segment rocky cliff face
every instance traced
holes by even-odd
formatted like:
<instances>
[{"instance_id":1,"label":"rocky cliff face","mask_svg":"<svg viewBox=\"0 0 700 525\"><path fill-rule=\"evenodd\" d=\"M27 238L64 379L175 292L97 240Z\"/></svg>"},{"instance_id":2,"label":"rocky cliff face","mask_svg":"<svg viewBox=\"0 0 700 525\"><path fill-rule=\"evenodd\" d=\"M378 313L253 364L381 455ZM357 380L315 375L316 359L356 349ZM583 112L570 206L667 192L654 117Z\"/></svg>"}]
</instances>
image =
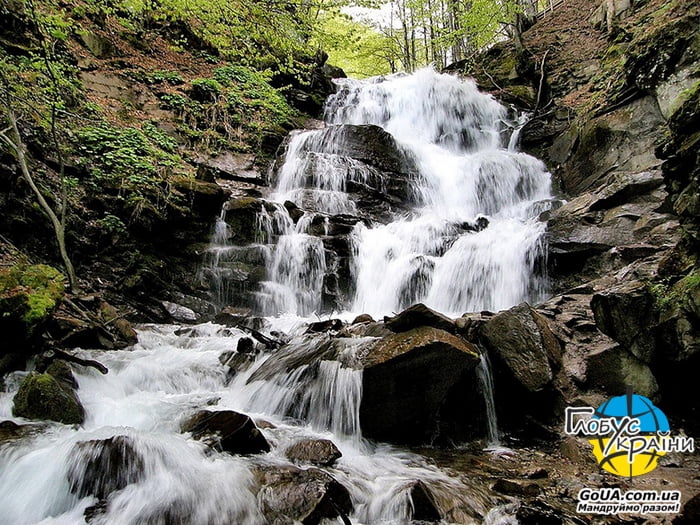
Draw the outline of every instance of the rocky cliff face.
<instances>
[{"instance_id":1,"label":"rocky cliff face","mask_svg":"<svg viewBox=\"0 0 700 525\"><path fill-rule=\"evenodd\" d=\"M484 89L534 113L522 133L522 147L543 159L553 173L565 203L548 215L549 274L554 297L536 309L544 316L563 348L550 384L570 403L578 396L610 396L627 385L659 401L689 429L697 430L697 375L700 363L697 352L699 333L697 244L698 89L699 9L694 2L615 2L615 13L605 13L607 3L592 2L566 3L522 35L526 51L519 55L509 43L496 45L475 68L462 63L453 67L475 75Z\"/></svg>"}]
</instances>

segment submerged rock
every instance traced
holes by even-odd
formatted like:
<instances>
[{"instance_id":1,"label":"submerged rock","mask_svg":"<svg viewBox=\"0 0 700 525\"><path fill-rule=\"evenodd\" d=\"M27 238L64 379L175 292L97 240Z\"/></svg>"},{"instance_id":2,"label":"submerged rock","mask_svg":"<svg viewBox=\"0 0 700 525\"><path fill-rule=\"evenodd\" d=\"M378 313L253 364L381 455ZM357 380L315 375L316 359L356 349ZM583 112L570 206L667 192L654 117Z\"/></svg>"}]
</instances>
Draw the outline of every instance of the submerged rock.
<instances>
[{"instance_id":1,"label":"submerged rock","mask_svg":"<svg viewBox=\"0 0 700 525\"><path fill-rule=\"evenodd\" d=\"M298 441L288 448L285 452L285 456L293 462L305 463L309 463L320 466L330 466L343 455L331 440L324 439L307 439Z\"/></svg>"},{"instance_id":2,"label":"submerged rock","mask_svg":"<svg viewBox=\"0 0 700 525\"><path fill-rule=\"evenodd\" d=\"M72 385L55 377L49 373L39 374L33 371L25 378L13 400L13 415L38 420L50 420L68 424L81 424L85 417L85 411Z\"/></svg>"},{"instance_id":3,"label":"submerged rock","mask_svg":"<svg viewBox=\"0 0 700 525\"><path fill-rule=\"evenodd\" d=\"M93 440L77 443L74 448L73 459L68 471L67 475L71 493L79 497L93 496L103 500L110 494L144 478L144 459L134 446L131 439L127 436L120 435L101 440Z\"/></svg>"},{"instance_id":4,"label":"submerged rock","mask_svg":"<svg viewBox=\"0 0 700 525\"><path fill-rule=\"evenodd\" d=\"M428 441L436 432L439 419L442 426L469 413L464 408L465 397L473 378L470 374L479 362L479 353L475 346L447 332L430 327L422 327L384 337L359 357L363 367L363 393L360 409L360 421L365 437L396 443L419 443ZM462 401L457 414L451 403L452 397L461 397Z\"/></svg>"},{"instance_id":5,"label":"submerged rock","mask_svg":"<svg viewBox=\"0 0 700 525\"><path fill-rule=\"evenodd\" d=\"M247 415L228 410L222 411L203 411L198 412L186 421L182 427L182 432L190 432L195 439L203 440L215 449L233 454L254 454L270 451L270 446L266 439Z\"/></svg>"},{"instance_id":6,"label":"submerged rock","mask_svg":"<svg viewBox=\"0 0 700 525\"><path fill-rule=\"evenodd\" d=\"M353 511L352 501L348 490L329 474L317 468L302 469L290 466L284 467L262 467L256 474L261 487L258 497L263 514L270 525L283 525L295 523L301 523L305 525L318 525L325 519L341 518L344 523L350 523L347 516Z\"/></svg>"}]
</instances>

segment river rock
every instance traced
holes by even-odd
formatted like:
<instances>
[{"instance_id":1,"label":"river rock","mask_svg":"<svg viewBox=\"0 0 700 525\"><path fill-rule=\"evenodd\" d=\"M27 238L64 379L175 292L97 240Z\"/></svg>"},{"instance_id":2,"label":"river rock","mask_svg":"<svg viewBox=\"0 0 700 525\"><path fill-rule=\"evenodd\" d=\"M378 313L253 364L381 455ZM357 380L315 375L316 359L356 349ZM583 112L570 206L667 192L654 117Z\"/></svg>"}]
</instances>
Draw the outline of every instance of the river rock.
<instances>
[{"instance_id":1,"label":"river rock","mask_svg":"<svg viewBox=\"0 0 700 525\"><path fill-rule=\"evenodd\" d=\"M102 440L93 440L75 443L72 459L67 475L71 493L79 497L93 496L103 500L111 493L143 479L145 466L144 459L128 436L119 435Z\"/></svg>"},{"instance_id":2,"label":"river rock","mask_svg":"<svg viewBox=\"0 0 700 525\"><path fill-rule=\"evenodd\" d=\"M314 322L309 324L307 328L307 333L317 333L333 331L337 331L342 329L344 325L343 321L339 319L329 319L327 320Z\"/></svg>"},{"instance_id":3,"label":"river rock","mask_svg":"<svg viewBox=\"0 0 700 525\"><path fill-rule=\"evenodd\" d=\"M557 362L561 354L559 345L545 321L525 302L493 317L481 327L480 334L485 345L512 374L517 381L528 391L535 392L542 389L552 381L553 373L550 362Z\"/></svg>"},{"instance_id":4,"label":"river rock","mask_svg":"<svg viewBox=\"0 0 700 525\"><path fill-rule=\"evenodd\" d=\"M193 323L197 321L197 314L191 309L181 305L167 301L162 301L161 304L175 322L189 323Z\"/></svg>"},{"instance_id":5,"label":"river rock","mask_svg":"<svg viewBox=\"0 0 700 525\"><path fill-rule=\"evenodd\" d=\"M37 424L24 424L20 425L10 420L0 422L0 446L29 436L42 430L45 425Z\"/></svg>"},{"instance_id":6,"label":"river rock","mask_svg":"<svg viewBox=\"0 0 700 525\"><path fill-rule=\"evenodd\" d=\"M525 484L514 481L501 478L495 482L492 488L495 491L509 496L532 497L537 496L540 492L540 487L534 483L527 483Z\"/></svg>"},{"instance_id":7,"label":"river rock","mask_svg":"<svg viewBox=\"0 0 700 525\"><path fill-rule=\"evenodd\" d=\"M427 326L453 333L456 327L453 320L431 309L422 303L418 303L404 310L393 317L385 317L384 322L387 328L394 332L404 332L420 326Z\"/></svg>"},{"instance_id":8,"label":"river rock","mask_svg":"<svg viewBox=\"0 0 700 525\"><path fill-rule=\"evenodd\" d=\"M464 393L473 379L470 375L479 361L479 352L475 346L447 332L430 327L421 327L408 331L383 337L373 347L364 350L359 357L363 368L363 393L360 409L360 421L365 437L395 443L422 443L432 437L438 425L438 417L444 425L457 417L451 406L452 396L462 396L461 411L466 414Z\"/></svg>"},{"instance_id":9,"label":"river rock","mask_svg":"<svg viewBox=\"0 0 700 525\"><path fill-rule=\"evenodd\" d=\"M195 414L182 425L182 432L190 432L195 439L204 440L214 448L220 451L224 451L234 454L254 454L270 451L270 446L266 439L247 415L228 410L222 411L213 411L203 410Z\"/></svg>"},{"instance_id":10,"label":"river rock","mask_svg":"<svg viewBox=\"0 0 700 525\"><path fill-rule=\"evenodd\" d=\"M301 523L305 525L318 525L325 519L341 518L344 523L349 523L348 516L352 511L352 502L348 490L329 474L317 468L301 469L293 466L277 467L262 467L257 471L256 476L261 486L258 496L262 512L270 525L286 525L294 523Z\"/></svg>"},{"instance_id":11,"label":"river rock","mask_svg":"<svg viewBox=\"0 0 700 525\"><path fill-rule=\"evenodd\" d=\"M411 506L413 510L412 519L419 522L440 522L442 517L437 504L433 495L424 482L419 480L411 483L409 495L411 502Z\"/></svg>"},{"instance_id":12,"label":"river rock","mask_svg":"<svg viewBox=\"0 0 700 525\"><path fill-rule=\"evenodd\" d=\"M285 452L285 456L293 462L304 463L309 463L320 466L330 466L343 455L331 440L323 439L306 439L293 443Z\"/></svg>"},{"instance_id":13,"label":"river rock","mask_svg":"<svg viewBox=\"0 0 700 525\"><path fill-rule=\"evenodd\" d=\"M39 374L32 371L23 381L13 401L13 415L30 419L45 420L52 420L67 424L81 424L84 420L85 414L84 409L76 393L71 386L48 373Z\"/></svg>"},{"instance_id":14,"label":"river rock","mask_svg":"<svg viewBox=\"0 0 700 525\"><path fill-rule=\"evenodd\" d=\"M354 318L351 324L351 325L369 323L375 322L371 315L367 314L360 314Z\"/></svg>"}]
</instances>

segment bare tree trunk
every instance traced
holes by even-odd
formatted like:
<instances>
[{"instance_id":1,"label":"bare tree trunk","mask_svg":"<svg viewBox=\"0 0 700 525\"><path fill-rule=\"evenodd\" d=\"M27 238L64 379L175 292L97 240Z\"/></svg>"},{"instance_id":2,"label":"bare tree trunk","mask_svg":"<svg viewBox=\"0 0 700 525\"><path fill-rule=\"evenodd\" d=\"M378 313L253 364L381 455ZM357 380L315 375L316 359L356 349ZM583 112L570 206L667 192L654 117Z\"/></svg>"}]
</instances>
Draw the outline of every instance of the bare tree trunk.
<instances>
[{"instance_id":1,"label":"bare tree trunk","mask_svg":"<svg viewBox=\"0 0 700 525\"><path fill-rule=\"evenodd\" d=\"M6 100L6 109L10 123L10 128L4 131L0 134L0 138L16 152L21 171L25 179L34 193L41 208L49 218L53 227L58 245L60 255L63 261L69 281L69 284L72 292L78 292L78 283L75 271L67 252L65 240L65 219L64 212L60 211L62 217L60 219L48 203L35 182L29 169L26 154L26 149L21 137L18 127L16 117L10 101ZM4 133L11 130L13 135L12 139L8 138ZM61 210L65 209L67 203L61 202Z\"/></svg>"}]
</instances>

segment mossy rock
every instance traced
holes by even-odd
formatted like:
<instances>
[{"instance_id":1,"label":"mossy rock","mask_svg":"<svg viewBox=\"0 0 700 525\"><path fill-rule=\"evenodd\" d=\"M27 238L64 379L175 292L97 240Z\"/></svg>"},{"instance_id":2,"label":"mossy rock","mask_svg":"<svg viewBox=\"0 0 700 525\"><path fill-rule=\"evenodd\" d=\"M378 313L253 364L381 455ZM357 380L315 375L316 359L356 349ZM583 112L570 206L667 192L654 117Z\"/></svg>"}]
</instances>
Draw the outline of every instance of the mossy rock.
<instances>
[{"instance_id":1,"label":"mossy rock","mask_svg":"<svg viewBox=\"0 0 700 525\"><path fill-rule=\"evenodd\" d=\"M9 344L21 344L27 341L37 332L37 328L49 318L59 305L64 293L65 279L63 275L53 267L41 264L37 265L28 265L18 264L11 267L0 269L0 331L5 334L9 334Z\"/></svg>"},{"instance_id":2,"label":"mossy rock","mask_svg":"<svg viewBox=\"0 0 700 525\"><path fill-rule=\"evenodd\" d=\"M75 392L67 385L63 384L49 373L40 374L32 372L25 378L13 400L13 416L37 420L50 420L68 424L81 424L84 420L85 415L83 407Z\"/></svg>"}]
</instances>

